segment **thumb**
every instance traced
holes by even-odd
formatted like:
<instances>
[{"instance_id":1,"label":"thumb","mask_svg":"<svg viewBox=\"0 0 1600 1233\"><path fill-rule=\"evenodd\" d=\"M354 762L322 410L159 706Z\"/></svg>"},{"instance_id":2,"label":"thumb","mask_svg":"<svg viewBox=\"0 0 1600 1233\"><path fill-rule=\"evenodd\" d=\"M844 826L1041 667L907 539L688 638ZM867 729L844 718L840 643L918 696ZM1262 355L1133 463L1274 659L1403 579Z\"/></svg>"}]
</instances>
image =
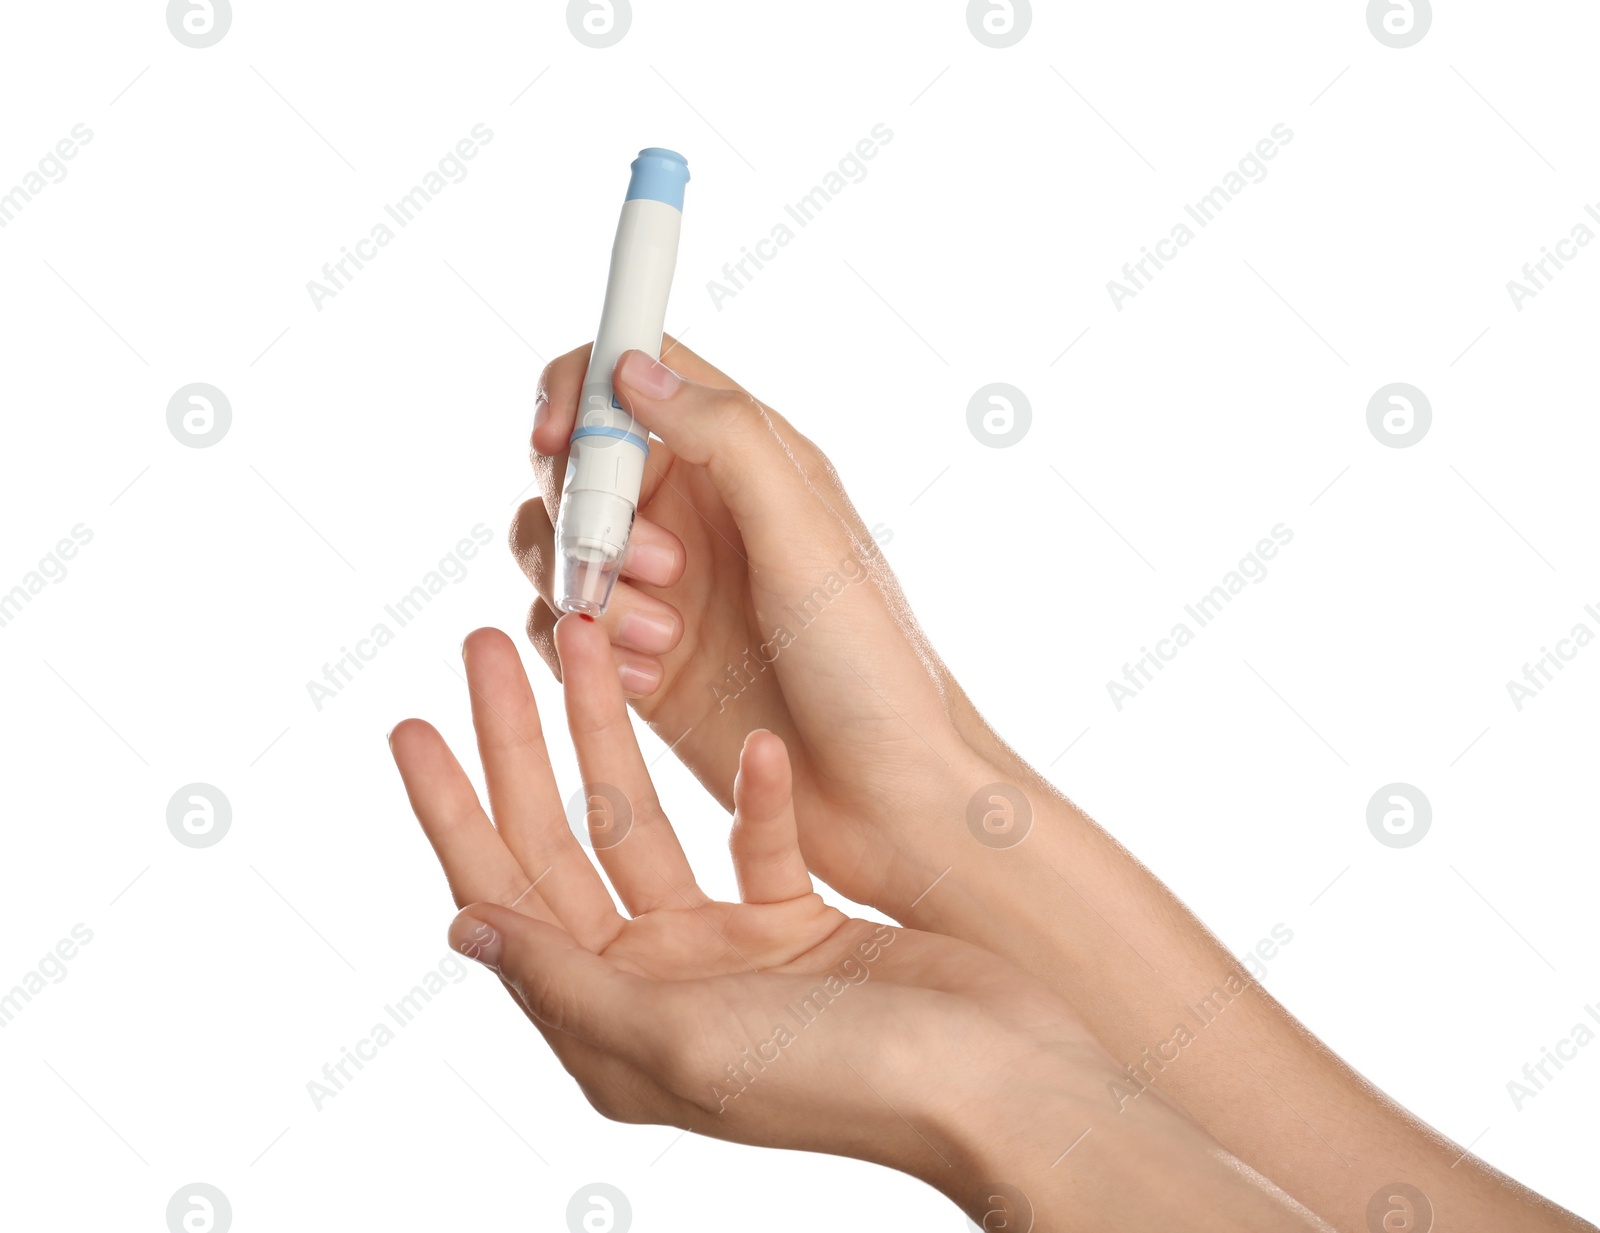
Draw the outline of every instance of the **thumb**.
<instances>
[{"instance_id":1,"label":"thumb","mask_svg":"<svg viewBox=\"0 0 1600 1233\"><path fill-rule=\"evenodd\" d=\"M479 903L462 910L448 930L451 948L495 971L543 1025L585 1041L637 1063L645 1063L642 1045L648 1033L640 1029L654 1018L655 983L622 972L606 960L580 946L572 936L559 928L498 905Z\"/></svg>"},{"instance_id":2,"label":"thumb","mask_svg":"<svg viewBox=\"0 0 1600 1233\"><path fill-rule=\"evenodd\" d=\"M758 729L746 737L734 786L735 816L729 845L744 903L779 903L809 895L814 888L799 846L793 796L793 774L784 741L772 732Z\"/></svg>"},{"instance_id":3,"label":"thumb","mask_svg":"<svg viewBox=\"0 0 1600 1233\"><path fill-rule=\"evenodd\" d=\"M631 350L621 356L613 373L613 388L624 407L684 461L705 467L757 563L792 562L797 551L822 550L817 554L831 562L850 549L851 538L839 516L814 489L801 461L813 454L812 470L831 471L819 453L786 423L743 390L714 388L690 381L642 351Z\"/></svg>"}]
</instances>

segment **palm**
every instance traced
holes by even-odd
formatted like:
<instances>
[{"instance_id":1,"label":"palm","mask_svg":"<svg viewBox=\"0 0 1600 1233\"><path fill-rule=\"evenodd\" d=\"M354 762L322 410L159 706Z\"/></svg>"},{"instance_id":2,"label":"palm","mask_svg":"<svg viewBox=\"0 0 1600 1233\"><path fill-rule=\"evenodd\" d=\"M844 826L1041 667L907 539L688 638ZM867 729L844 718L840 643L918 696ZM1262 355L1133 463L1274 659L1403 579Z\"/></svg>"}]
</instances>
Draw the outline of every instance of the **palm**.
<instances>
[{"instance_id":1,"label":"palm","mask_svg":"<svg viewBox=\"0 0 1600 1233\"><path fill-rule=\"evenodd\" d=\"M695 908L663 908L626 921L615 939L601 951L602 956L620 968L655 980L687 980L772 971L792 964L814 950L851 921L813 894L781 903L749 904L710 902Z\"/></svg>"}]
</instances>

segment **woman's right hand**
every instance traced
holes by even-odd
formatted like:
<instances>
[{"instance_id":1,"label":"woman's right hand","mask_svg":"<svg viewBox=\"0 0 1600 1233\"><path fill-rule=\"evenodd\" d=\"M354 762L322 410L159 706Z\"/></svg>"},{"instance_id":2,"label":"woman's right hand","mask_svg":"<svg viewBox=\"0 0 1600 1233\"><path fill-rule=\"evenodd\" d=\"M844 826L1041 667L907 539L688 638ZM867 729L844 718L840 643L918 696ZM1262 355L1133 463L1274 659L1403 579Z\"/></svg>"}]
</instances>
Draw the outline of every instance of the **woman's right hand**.
<instances>
[{"instance_id":1,"label":"woman's right hand","mask_svg":"<svg viewBox=\"0 0 1600 1233\"><path fill-rule=\"evenodd\" d=\"M992 764L1010 758L923 637L891 572L824 455L786 420L683 346L668 341L665 365L638 351L624 354L614 374L615 393L655 435L628 556L603 624L634 707L727 808L744 733L761 726L782 736L793 760L802 852L813 871L850 898L902 917L968 844L964 808L976 789L999 778ZM531 447L543 495L522 505L512 531L513 549L540 594L529 613L528 632L547 663L558 673L551 588L557 562L551 545L567 451L590 349L586 345L552 362L543 373Z\"/></svg>"}]
</instances>

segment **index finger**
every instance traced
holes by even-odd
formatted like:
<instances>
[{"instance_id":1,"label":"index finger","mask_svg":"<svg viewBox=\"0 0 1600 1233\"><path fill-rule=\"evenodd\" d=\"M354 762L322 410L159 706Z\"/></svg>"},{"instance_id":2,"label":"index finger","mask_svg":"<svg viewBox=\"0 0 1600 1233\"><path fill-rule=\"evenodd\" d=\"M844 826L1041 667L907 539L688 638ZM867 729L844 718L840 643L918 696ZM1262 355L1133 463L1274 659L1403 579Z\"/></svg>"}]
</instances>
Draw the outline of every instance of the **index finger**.
<instances>
[{"instance_id":1,"label":"index finger","mask_svg":"<svg viewBox=\"0 0 1600 1233\"><path fill-rule=\"evenodd\" d=\"M663 907L697 907L708 899L698 886L675 832L661 807L635 735L608 639L591 621L569 614L556 623L555 639L563 671L563 691L574 749L585 785L609 802L608 816L617 809L616 794L629 815L627 828L612 842L594 844L595 853L627 910L635 917Z\"/></svg>"}]
</instances>

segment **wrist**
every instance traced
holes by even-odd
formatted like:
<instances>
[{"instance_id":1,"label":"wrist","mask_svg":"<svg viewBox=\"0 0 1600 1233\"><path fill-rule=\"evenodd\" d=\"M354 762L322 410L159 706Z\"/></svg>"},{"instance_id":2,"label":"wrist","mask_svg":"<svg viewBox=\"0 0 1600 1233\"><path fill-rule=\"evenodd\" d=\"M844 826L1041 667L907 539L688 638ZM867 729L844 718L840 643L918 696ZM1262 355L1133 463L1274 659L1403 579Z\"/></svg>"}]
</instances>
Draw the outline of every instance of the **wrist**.
<instances>
[{"instance_id":1,"label":"wrist","mask_svg":"<svg viewBox=\"0 0 1600 1233\"><path fill-rule=\"evenodd\" d=\"M920 846L919 852L929 879L896 905L877 905L907 926L963 938L1006 954L1010 948L995 941L1033 933L1063 897L1073 893L1074 868L1099 832L1092 822L1032 769L1011 756L991 757L973 753L943 775L926 809L940 820L938 844Z\"/></svg>"},{"instance_id":2,"label":"wrist","mask_svg":"<svg viewBox=\"0 0 1600 1233\"><path fill-rule=\"evenodd\" d=\"M942 1085L928 1119L936 1135L948 1145L949 1166L938 1174L922 1178L938 1189L981 1228L1015 1230L1051 1227L1039 1220L1054 1182L1051 1165L1066 1153L1069 1157L1091 1124L1082 1098L1062 1090L1055 1081L1058 1060L1045 1051L1024 1047L1016 1051L1020 1062L1004 1067L962 1068L959 1081Z\"/></svg>"},{"instance_id":3,"label":"wrist","mask_svg":"<svg viewBox=\"0 0 1600 1233\"><path fill-rule=\"evenodd\" d=\"M928 1137L948 1160L946 1166L913 1171L944 1194L982 1228L1037 1233L1097 1233L1110 1227L1132 1233L1225 1227L1240 1233L1328 1230L1327 1226L1271 1183L1236 1160L1166 1100L1158 1098L1119 1113L1107 1089L1116 1071L1096 1046L1082 1045L1019 1048L1011 1065L988 1068L977 1083L971 1067L963 1070L964 1080L937 1098L938 1108L927 1110Z\"/></svg>"},{"instance_id":4,"label":"wrist","mask_svg":"<svg viewBox=\"0 0 1600 1233\"><path fill-rule=\"evenodd\" d=\"M826 824L854 833L855 843L842 848L842 868L813 868L825 881L905 925L927 929L917 914L934 909L945 898L948 880L968 881L977 843L968 827L967 804L981 797L984 786L1000 781L1002 772L953 736L926 757L890 769L878 768L882 788L866 800L854 789L849 796L824 794Z\"/></svg>"}]
</instances>

